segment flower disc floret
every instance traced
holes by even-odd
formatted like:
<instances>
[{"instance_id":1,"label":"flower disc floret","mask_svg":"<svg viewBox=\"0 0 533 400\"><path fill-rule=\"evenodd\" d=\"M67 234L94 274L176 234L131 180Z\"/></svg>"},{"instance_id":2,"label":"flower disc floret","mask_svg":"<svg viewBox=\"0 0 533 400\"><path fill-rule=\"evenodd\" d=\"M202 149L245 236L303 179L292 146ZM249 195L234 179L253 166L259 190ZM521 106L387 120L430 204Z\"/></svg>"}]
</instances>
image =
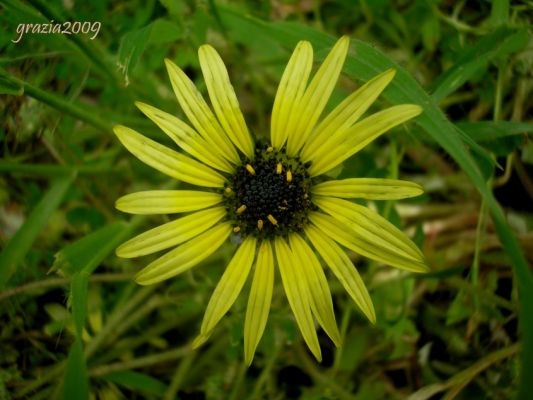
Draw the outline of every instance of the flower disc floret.
<instances>
[{"instance_id":1,"label":"flower disc floret","mask_svg":"<svg viewBox=\"0 0 533 400\"><path fill-rule=\"evenodd\" d=\"M310 196L310 191L312 184L306 166L301 163L298 158L289 157L282 148L279 152L268 146L257 146L253 160L245 159L230 179L224 190L224 201L229 218L234 227L234 231L246 236L251 235L261 238L272 238L276 236L285 236L292 232L301 232L307 223L309 211L313 209Z\"/></svg>"}]
</instances>

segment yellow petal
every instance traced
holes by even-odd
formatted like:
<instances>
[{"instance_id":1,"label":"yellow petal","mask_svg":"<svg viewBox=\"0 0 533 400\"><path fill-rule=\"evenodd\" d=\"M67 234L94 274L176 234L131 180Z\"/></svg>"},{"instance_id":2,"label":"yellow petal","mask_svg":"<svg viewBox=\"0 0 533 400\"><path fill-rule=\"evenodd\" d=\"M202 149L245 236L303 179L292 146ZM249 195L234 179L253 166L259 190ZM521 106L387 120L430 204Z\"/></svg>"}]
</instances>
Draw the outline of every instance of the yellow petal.
<instances>
[{"instance_id":1,"label":"yellow petal","mask_svg":"<svg viewBox=\"0 0 533 400\"><path fill-rule=\"evenodd\" d=\"M204 45L199 48L199 60L211 101L212 105L220 123L227 135L231 140L249 159L253 159L254 148L252 140L241 111L237 97L231 84L227 70L221 58L214 48L209 45Z\"/></svg>"},{"instance_id":2,"label":"yellow petal","mask_svg":"<svg viewBox=\"0 0 533 400\"><path fill-rule=\"evenodd\" d=\"M346 35L339 39L318 70L304 93L302 99L298 102L294 111L290 114L286 129L288 133L287 154L295 157L314 127L323 110L326 105L339 77L349 46L349 39Z\"/></svg>"},{"instance_id":3,"label":"yellow petal","mask_svg":"<svg viewBox=\"0 0 533 400\"><path fill-rule=\"evenodd\" d=\"M191 345L192 349L196 349L203 345L210 337L212 333L212 331L209 332L205 334L199 334L193 341Z\"/></svg>"},{"instance_id":4,"label":"yellow petal","mask_svg":"<svg viewBox=\"0 0 533 400\"><path fill-rule=\"evenodd\" d=\"M211 297L207 307L201 327L200 334L204 335L211 331L219 321L229 310L237 298L247 278L254 259L257 241L255 237L249 236L241 244L224 272Z\"/></svg>"},{"instance_id":5,"label":"yellow petal","mask_svg":"<svg viewBox=\"0 0 533 400\"><path fill-rule=\"evenodd\" d=\"M192 128L184 122L174 116L147 104L136 102L136 106L175 142L180 147L207 165L228 173L234 173L234 167L220 155L218 148L213 146L206 141Z\"/></svg>"},{"instance_id":6,"label":"yellow petal","mask_svg":"<svg viewBox=\"0 0 533 400\"><path fill-rule=\"evenodd\" d=\"M395 70L389 69L370 80L360 88L349 96L343 101L322 121L319 124L305 143L300 155L303 162L311 161L320 157L331 151L331 143L335 143L334 137L341 134L352 125L361 117L377 98L393 78L395 74Z\"/></svg>"},{"instance_id":7,"label":"yellow petal","mask_svg":"<svg viewBox=\"0 0 533 400\"><path fill-rule=\"evenodd\" d=\"M419 185L413 182L400 180L375 178L350 178L341 180L333 180L320 183L312 187L312 193L316 195L346 198L360 198L376 200L395 200L418 196L423 193L423 188Z\"/></svg>"},{"instance_id":8,"label":"yellow petal","mask_svg":"<svg viewBox=\"0 0 533 400\"><path fill-rule=\"evenodd\" d=\"M306 41L300 41L297 45L286 67L278 87L272 110L271 123L271 136L272 146L279 150L284 144L287 138L288 133L287 128L289 119L291 115L295 110L298 103L301 99L307 84L313 61L313 52L311 44Z\"/></svg>"},{"instance_id":9,"label":"yellow petal","mask_svg":"<svg viewBox=\"0 0 533 400\"><path fill-rule=\"evenodd\" d=\"M133 193L123 196L116 200L115 207L121 211L133 214L143 214L147 215L154 214L165 214L186 212L200 210L217 204L222 201L222 196L218 193L198 191L182 190L152 190Z\"/></svg>"},{"instance_id":10,"label":"yellow petal","mask_svg":"<svg viewBox=\"0 0 533 400\"><path fill-rule=\"evenodd\" d=\"M376 316L372 301L366 287L357 270L343 250L332 240L327 236L322 233L312 225L308 225L305 230L307 236L313 245L353 300L372 323L376 323Z\"/></svg>"},{"instance_id":11,"label":"yellow petal","mask_svg":"<svg viewBox=\"0 0 533 400\"><path fill-rule=\"evenodd\" d=\"M284 239L280 237L276 237L275 242L275 249L281 277L287 298L301 332L307 345L319 362L322 359L321 352L311 310L311 301L307 282L303 277L304 273L299 260L295 257Z\"/></svg>"},{"instance_id":12,"label":"yellow petal","mask_svg":"<svg viewBox=\"0 0 533 400\"><path fill-rule=\"evenodd\" d=\"M232 231L231 224L226 222L218 225L189 241L170 251L161 257L151 263L137 274L135 278L137 283L143 285L148 285L162 281L177 275L193 267L208 257L220 247L228 237Z\"/></svg>"},{"instance_id":13,"label":"yellow petal","mask_svg":"<svg viewBox=\"0 0 533 400\"><path fill-rule=\"evenodd\" d=\"M199 186L212 187L223 187L225 178L217 172L203 164L168 148L144 136L129 128L120 125L114 127L114 132L125 147L135 156L148 165L173 178Z\"/></svg>"},{"instance_id":14,"label":"yellow petal","mask_svg":"<svg viewBox=\"0 0 533 400\"><path fill-rule=\"evenodd\" d=\"M324 173L330 170L363 148L382 134L394 127L420 114L423 109L417 105L397 105L374 114L357 123L336 137L334 141L328 142L328 153L321 152L321 157L316 156L309 170L310 175L313 177Z\"/></svg>"},{"instance_id":15,"label":"yellow petal","mask_svg":"<svg viewBox=\"0 0 533 400\"><path fill-rule=\"evenodd\" d=\"M351 227L357 235L400 255L417 261L424 262L424 258L422 253L414 243L401 231L377 213L366 207L345 200L329 197L315 196L314 203L322 209L336 218L341 220Z\"/></svg>"},{"instance_id":16,"label":"yellow petal","mask_svg":"<svg viewBox=\"0 0 533 400\"><path fill-rule=\"evenodd\" d=\"M175 65L172 61L165 59L165 61L173 89L182 108L189 120L198 132L207 142L221 150L221 154L228 160L236 164L240 163L237 151L227 136L209 107L193 83L179 67Z\"/></svg>"},{"instance_id":17,"label":"yellow petal","mask_svg":"<svg viewBox=\"0 0 533 400\"><path fill-rule=\"evenodd\" d=\"M221 219L226 213L225 207L217 207L193 213L189 215L167 223L145 232L131 239L124 243L116 249L116 253L119 257L128 258L141 256L149 254L171 247L175 246L188 240L207 230Z\"/></svg>"},{"instance_id":18,"label":"yellow petal","mask_svg":"<svg viewBox=\"0 0 533 400\"><path fill-rule=\"evenodd\" d=\"M361 235L353 229L355 224L349 225L342 220L317 212L313 212L309 217L311 221L317 228L342 245L364 256L404 270L420 273L426 272L430 269L425 265L423 260L416 260L401 255L392 251L387 247L374 241L375 237L369 238Z\"/></svg>"},{"instance_id":19,"label":"yellow petal","mask_svg":"<svg viewBox=\"0 0 533 400\"><path fill-rule=\"evenodd\" d=\"M268 240L264 240L259 249L256 263L254 276L250 292L246 313L244 329L244 345L245 361L247 365L251 365L257 346L263 334L267 321L270 308L273 290L274 278L274 262L271 245Z\"/></svg>"},{"instance_id":20,"label":"yellow petal","mask_svg":"<svg viewBox=\"0 0 533 400\"><path fill-rule=\"evenodd\" d=\"M341 345L342 339L336 323L331 295L326 277L320 264L314 253L307 243L297 234L291 234L289 237L290 245L294 255L299 261L299 265L305 266L305 271L302 271L302 279L306 280L309 289L309 293L311 300L311 308L319 323L338 348Z\"/></svg>"}]
</instances>

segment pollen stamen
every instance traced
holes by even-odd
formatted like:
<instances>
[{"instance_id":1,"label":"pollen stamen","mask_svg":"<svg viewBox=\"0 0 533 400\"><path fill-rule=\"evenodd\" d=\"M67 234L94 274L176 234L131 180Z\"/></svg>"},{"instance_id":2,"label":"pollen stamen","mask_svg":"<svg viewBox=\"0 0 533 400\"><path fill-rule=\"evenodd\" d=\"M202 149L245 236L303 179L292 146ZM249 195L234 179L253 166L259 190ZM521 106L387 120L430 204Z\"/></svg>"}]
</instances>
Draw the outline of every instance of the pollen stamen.
<instances>
[{"instance_id":1,"label":"pollen stamen","mask_svg":"<svg viewBox=\"0 0 533 400\"><path fill-rule=\"evenodd\" d=\"M283 163L279 162L276 167L276 172L279 176L282 172L282 164Z\"/></svg>"},{"instance_id":2,"label":"pollen stamen","mask_svg":"<svg viewBox=\"0 0 533 400\"><path fill-rule=\"evenodd\" d=\"M267 217L267 219L273 224L271 225L277 226L278 224L278 222L270 213Z\"/></svg>"},{"instance_id":3,"label":"pollen stamen","mask_svg":"<svg viewBox=\"0 0 533 400\"><path fill-rule=\"evenodd\" d=\"M251 175L255 175L256 174L255 170L252 166L251 164L246 164L245 169L246 167L246 169Z\"/></svg>"},{"instance_id":4,"label":"pollen stamen","mask_svg":"<svg viewBox=\"0 0 533 400\"><path fill-rule=\"evenodd\" d=\"M287 182L292 182L293 177L292 176L292 172L289 170L287 170L286 176Z\"/></svg>"},{"instance_id":5,"label":"pollen stamen","mask_svg":"<svg viewBox=\"0 0 533 400\"><path fill-rule=\"evenodd\" d=\"M263 228L264 223L263 220L259 219L257 222L257 226L258 230L262 230Z\"/></svg>"},{"instance_id":6,"label":"pollen stamen","mask_svg":"<svg viewBox=\"0 0 533 400\"><path fill-rule=\"evenodd\" d=\"M245 212L247 208L247 206L243 204L243 205L240 206L236 211L237 214L239 215Z\"/></svg>"},{"instance_id":7,"label":"pollen stamen","mask_svg":"<svg viewBox=\"0 0 533 400\"><path fill-rule=\"evenodd\" d=\"M235 226L233 229L234 234L235 233L238 233L241 229L239 226Z\"/></svg>"},{"instance_id":8,"label":"pollen stamen","mask_svg":"<svg viewBox=\"0 0 533 400\"><path fill-rule=\"evenodd\" d=\"M266 150L267 153L270 153L274 150L272 146L269 146Z\"/></svg>"},{"instance_id":9,"label":"pollen stamen","mask_svg":"<svg viewBox=\"0 0 533 400\"><path fill-rule=\"evenodd\" d=\"M225 191L227 194L231 194L233 192L231 188L229 187L227 187L226 186Z\"/></svg>"}]
</instances>

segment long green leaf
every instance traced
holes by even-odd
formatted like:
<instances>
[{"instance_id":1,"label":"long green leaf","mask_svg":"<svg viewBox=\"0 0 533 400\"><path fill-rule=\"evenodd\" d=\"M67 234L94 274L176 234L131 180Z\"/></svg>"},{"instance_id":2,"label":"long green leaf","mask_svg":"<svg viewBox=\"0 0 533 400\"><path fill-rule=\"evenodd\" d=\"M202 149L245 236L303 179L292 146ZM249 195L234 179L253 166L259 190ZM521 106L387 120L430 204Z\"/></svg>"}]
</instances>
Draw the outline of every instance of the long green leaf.
<instances>
[{"instance_id":1,"label":"long green leaf","mask_svg":"<svg viewBox=\"0 0 533 400\"><path fill-rule=\"evenodd\" d=\"M138 390L148 394L160 396L164 396L167 387L164 383L148 375L133 371L121 371L112 373L102 376L103 379L113 382L131 390Z\"/></svg>"},{"instance_id":2,"label":"long green leaf","mask_svg":"<svg viewBox=\"0 0 533 400\"><path fill-rule=\"evenodd\" d=\"M22 173L25 174L41 176L54 177L63 176L74 168L76 169L79 175L86 174L97 174L109 172L112 168L111 166L105 163L77 165L75 166L51 164L38 164L20 163L3 160L0 163L0 172Z\"/></svg>"},{"instance_id":3,"label":"long green leaf","mask_svg":"<svg viewBox=\"0 0 533 400\"><path fill-rule=\"evenodd\" d=\"M478 166L461 140L459 129L447 119L436 103L410 74L374 47L358 40L352 39L351 51L347 58L344 70L351 78L366 81L381 72L392 67L398 71L395 78L383 95L393 103L412 103L421 105L425 111L415 120L437 143L449 153L464 171L485 200L490 210L498 235L516 273L521 301L520 317L523 341L522 362L522 374L519 398L528 398L527 383L533 381L533 311L533 278L523 253L515 236L507 224L505 216L487 184ZM311 41L317 50L330 49L335 42L335 38L309 27L294 23L277 22L268 23L234 12L227 8L220 8L222 19L241 19L254 26L254 32L247 32L252 36L256 31L263 35L268 35L291 49L300 40L305 39ZM232 27L231 21L224 21L226 26Z\"/></svg>"},{"instance_id":4,"label":"long green leaf","mask_svg":"<svg viewBox=\"0 0 533 400\"><path fill-rule=\"evenodd\" d=\"M41 89L27 82L17 78L11 75L6 71L0 67L0 80L7 82L12 86L17 85L22 88L23 93L52 107L61 112L63 112L81 120L101 130L111 132L112 124L102 119L95 110L89 107L75 104L67 100L63 97Z\"/></svg>"},{"instance_id":5,"label":"long green leaf","mask_svg":"<svg viewBox=\"0 0 533 400\"><path fill-rule=\"evenodd\" d=\"M21 263L37 237L44 227L51 215L60 204L67 190L76 176L75 172L71 173L58 178L53 182L51 187L30 214L24 223L7 244L0 256L0 288L4 288L9 280L16 270L17 266Z\"/></svg>"},{"instance_id":6,"label":"long green leaf","mask_svg":"<svg viewBox=\"0 0 533 400\"><path fill-rule=\"evenodd\" d=\"M66 390L79 390L74 387L69 388L68 384L73 379L82 386L82 380L87 378L69 368L80 368L82 372L86 370L86 361L83 355L82 334L86 317L88 282L90 275L102 262L131 232L141 221L144 217L136 217L128 224L121 222L114 223L101 228L64 248L56 254L53 269L59 269L64 273L72 276L70 295L70 300L76 332L76 340L71 347L69 359L65 373L65 399L82 397L68 397ZM73 395L70 391L68 395ZM80 350L81 355L77 354Z\"/></svg>"},{"instance_id":7,"label":"long green leaf","mask_svg":"<svg viewBox=\"0 0 533 400\"><path fill-rule=\"evenodd\" d=\"M79 400L85 400L89 398L89 386L85 361L81 340L77 339L71 347L68 358L65 373L63 387L63 399L66 400L74 399Z\"/></svg>"},{"instance_id":8,"label":"long green leaf","mask_svg":"<svg viewBox=\"0 0 533 400\"><path fill-rule=\"evenodd\" d=\"M59 270L68 275L72 275L76 273L83 272L90 275L94 270L124 239L128 225L122 222L117 222L101 228L65 247L56 254L52 270Z\"/></svg>"},{"instance_id":9,"label":"long green leaf","mask_svg":"<svg viewBox=\"0 0 533 400\"><path fill-rule=\"evenodd\" d=\"M481 121L477 122L461 122L456 125L474 140L478 142L483 142L495 140L503 137L524 134L533 132L533 124L525 122L505 121Z\"/></svg>"},{"instance_id":10,"label":"long green leaf","mask_svg":"<svg viewBox=\"0 0 533 400\"><path fill-rule=\"evenodd\" d=\"M526 46L529 40L527 29L516 30L502 27L481 39L472 47L466 50L463 54L458 56L456 63L433 84L434 90L432 96L433 100L438 103L461 86L470 79L474 78L479 75L480 69L486 67L491 60L496 58L503 57L518 51Z\"/></svg>"},{"instance_id":11,"label":"long green leaf","mask_svg":"<svg viewBox=\"0 0 533 400\"><path fill-rule=\"evenodd\" d=\"M77 339L81 341L83 329L85 323L86 309L87 298L88 282L89 275L85 272L75 273L71 282L71 291L70 298L72 310L72 315L74 320Z\"/></svg>"}]
</instances>

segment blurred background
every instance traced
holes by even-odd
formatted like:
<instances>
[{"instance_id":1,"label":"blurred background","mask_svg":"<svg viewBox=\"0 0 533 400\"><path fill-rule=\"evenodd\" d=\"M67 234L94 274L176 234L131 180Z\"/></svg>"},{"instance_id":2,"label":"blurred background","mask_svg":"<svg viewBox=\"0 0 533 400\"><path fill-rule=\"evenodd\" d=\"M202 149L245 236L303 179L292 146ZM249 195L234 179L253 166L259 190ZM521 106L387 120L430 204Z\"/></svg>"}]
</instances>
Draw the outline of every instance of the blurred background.
<instances>
[{"instance_id":1,"label":"blurred background","mask_svg":"<svg viewBox=\"0 0 533 400\"><path fill-rule=\"evenodd\" d=\"M533 368L533 294L530 269L533 262L533 212L532 73L533 49L530 30L533 7L529 1L330 0L226 1L210 0L90 1L0 0L0 148L0 399L147 399L480 399L508 399L525 392ZM251 368L243 364L243 323L249 285L205 346L193 352L189 345L198 332L205 306L235 247L229 243L200 266L172 280L150 287L136 286L131 277L154 258L126 260L115 257L114 248L134 235L171 219L167 216L133 217L114 210L115 199L130 192L179 186L125 152L112 133L112 125L121 123L172 147L168 139L134 107L133 101L142 101L184 118L172 91L162 60L170 57L206 93L196 52L202 43L211 43L224 59L249 127L256 136L268 135L270 112L281 73L297 40L311 40L317 61L321 61L337 37L346 34L352 38L350 54L328 109L376 74L394 65L399 73L374 108L411 102L424 106L423 116L390 132L347 161L335 176L388 177L412 180L424 186L426 193L422 197L396 202L377 202L371 205L412 237L425 253L431 272L423 276L410 275L350 254L370 290L379 320L375 326L366 321L337 281L330 277L337 319L345 342L339 350L319 331L324 360L317 364L305 348L277 276L270 319ZM57 25L69 33L52 33Z\"/></svg>"}]
</instances>

